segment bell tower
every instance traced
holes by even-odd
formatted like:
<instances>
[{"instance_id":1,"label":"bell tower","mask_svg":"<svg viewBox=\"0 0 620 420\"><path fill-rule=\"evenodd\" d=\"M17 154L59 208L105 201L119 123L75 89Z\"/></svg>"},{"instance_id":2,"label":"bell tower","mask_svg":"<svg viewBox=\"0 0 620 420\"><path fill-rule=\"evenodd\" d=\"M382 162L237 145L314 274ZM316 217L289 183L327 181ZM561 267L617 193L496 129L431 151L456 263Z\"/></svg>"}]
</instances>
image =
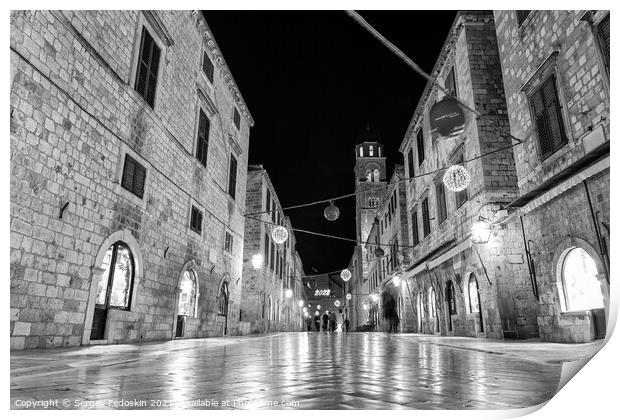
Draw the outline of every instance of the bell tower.
<instances>
[{"instance_id":1,"label":"bell tower","mask_svg":"<svg viewBox=\"0 0 620 420\"><path fill-rule=\"evenodd\" d=\"M356 163L354 171L355 175L356 207L356 223L357 239L361 244L361 257L364 279L367 275L367 263L366 250L363 244L367 239L377 214L378 207L382 201L385 193L385 187L387 182L386 171L386 160L384 152L378 133L367 131L359 137L360 143L355 146Z\"/></svg>"}]
</instances>

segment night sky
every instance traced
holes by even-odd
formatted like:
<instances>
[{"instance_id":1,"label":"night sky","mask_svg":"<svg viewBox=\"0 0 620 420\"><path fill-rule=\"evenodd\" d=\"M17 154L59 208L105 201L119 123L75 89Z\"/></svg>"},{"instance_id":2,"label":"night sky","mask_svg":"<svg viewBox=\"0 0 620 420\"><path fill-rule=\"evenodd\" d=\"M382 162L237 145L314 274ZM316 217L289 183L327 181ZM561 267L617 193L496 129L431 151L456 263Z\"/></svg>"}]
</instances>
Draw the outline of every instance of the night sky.
<instances>
[{"instance_id":1,"label":"night sky","mask_svg":"<svg viewBox=\"0 0 620 420\"><path fill-rule=\"evenodd\" d=\"M249 164L263 164L267 170L283 207L354 192L354 147L360 135L368 125L381 135L387 158L389 179L395 163L403 163L403 155L397 152L426 81L394 55L342 11L304 11L300 12L260 11L205 11L205 16L255 121L255 125L250 132ZM374 11L359 13L372 25L401 49L427 72L431 71L457 12L451 11ZM324 238L296 232L297 246L307 274L337 270L347 267L352 255L354 243ZM289 210L284 213L290 217L293 227L355 239L355 198L336 201L341 213L338 221L330 222L323 217L324 205Z\"/></svg>"}]
</instances>

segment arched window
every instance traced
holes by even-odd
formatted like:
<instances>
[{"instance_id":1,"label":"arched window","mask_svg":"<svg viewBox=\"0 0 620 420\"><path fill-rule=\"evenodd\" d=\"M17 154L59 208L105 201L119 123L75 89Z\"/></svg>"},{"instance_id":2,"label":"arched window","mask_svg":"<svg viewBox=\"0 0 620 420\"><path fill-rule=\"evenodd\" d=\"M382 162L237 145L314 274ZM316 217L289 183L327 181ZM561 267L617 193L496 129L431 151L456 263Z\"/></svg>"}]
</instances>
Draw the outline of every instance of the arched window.
<instances>
[{"instance_id":1,"label":"arched window","mask_svg":"<svg viewBox=\"0 0 620 420\"><path fill-rule=\"evenodd\" d=\"M454 284L451 280L447 282L446 293L446 298L448 305L449 315L456 315L457 313L456 302Z\"/></svg>"},{"instance_id":2,"label":"arched window","mask_svg":"<svg viewBox=\"0 0 620 420\"><path fill-rule=\"evenodd\" d=\"M220 288L218 299L218 304L219 314L224 316L228 316L228 301L229 297L228 282L224 281Z\"/></svg>"},{"instance_id":3,"label":"arched window","mask_svg":"<svg viewBox=\"0 0 620 420\"><path fill-rule=\"evenodd\" d=\"M380 180L380 171L377 169L376 168L373 172L374 180L373 182L379 182Z\"/></svg>"},{"instance_id":4,"label":"arched window","mask_svg":"<svg viewBox=\"0 0 620 420\"><path fill-rule=\"evenodd\" d=\"M477 313L480 311L479 300L479 295L477 277L472 273L469 278L468 285L468 293L469 313Z\"/></svg>"},{"instance_id":5,"label":"arched window","mask_svg":"<svg viewBox=\"0 0 620 420\"><path fill-rule=\"evenodd\" d=\"M428 300L429 310L429 316L431 317L435 317L437 316L436 311L436 298L434 289L431 287L429 290L429 296Z\"/></svg>"},{"instance_id":6,"label":"arched window","mask_svg":"<svg viewBox=\"0 0 620 420\"><path fill-rule=\"evenodd\" d=\"M377 197L372 196L368 198L368 207L370 208L374 208L378 207L378 201Z\"/></svg>"},{"instance_id":7,"label":"arched window","mask_svg":"<svg viewBox=\"0 0 620 420\"><path fill-rule=\"evenodd\" d=\"M363 147L360 147L359 150L359 156L362 157L364 156L363 151Z\"/></svg>"},{"instance_id":8,"label":"arched window","mask_svg":"<svg viewBox=\"0 0 620 420\"><path fill-rule=\"evenodd\" d=\"M129 309L134 278L134 263L133 258L128 246L122 242L116 242L107 250L101 266L104 272L98 283L96 305L108 307L114 307L122 309Z\"/></svg>"},{"instance_id":9,"label":"arched window","mask_svg":"<svg viewBox=\"0 0 620 420\"><path fill-rule=\"evenodd\" d=\"M599 280L595 261L583 248L575 247L568 251L561 264L562 264L561 275L561 295L562 309L565 312L604 308L604 302Z\"/></svg>"},{"instance_id":10,"label":"arched window","mask_svg":"<svg viewBox=\"0 0 620 420\"><path fill-rule=\"evenodd\" d=\"M182 280L181 279L178 314L192 317L196 317L197 301L197 280L194 271L190 269L184 272Z\"/></svg>"},{"instance_id":11,"label":"arched window","mask_svg":"<svg viewBox=\"0 0 620 420\"><path fill-rule=\"evenodd\" d=\"M369 148L369 156L373 157L372 156L374 155L373 146L374 145L370 145Z\"/></svg>"}]
</instances>

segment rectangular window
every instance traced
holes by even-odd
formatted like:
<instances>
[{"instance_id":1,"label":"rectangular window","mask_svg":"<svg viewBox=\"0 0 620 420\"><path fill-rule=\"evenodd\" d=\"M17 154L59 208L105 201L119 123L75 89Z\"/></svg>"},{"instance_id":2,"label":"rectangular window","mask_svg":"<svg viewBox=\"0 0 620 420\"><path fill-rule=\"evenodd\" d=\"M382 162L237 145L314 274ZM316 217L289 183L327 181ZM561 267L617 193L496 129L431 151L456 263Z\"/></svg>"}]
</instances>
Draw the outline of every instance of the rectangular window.
<instances>
[{"instance_id":1,"label":"rectangular window","mask_svg":"<svg viewBox=\"0 0 620 420\"><path fill-rule=\"evenodd\" d=\"M203 51L203 58L202 69L204 73L207 77L212 84L214 80L214 68L213 64L208 56L206 52Z\"/></svg>"},{"instance_id":2,"label":"rectangular window","mask_svg":"<svg viewBox=\"0 0 620 420\"><path fill-rule=\"evenodd\" d=\"M267 264L269 260L270 256L270 239L268 234L265 234L264 251L264 260L265 264Z\"/></svg>"},{"instance_id":3,"label":"rectangular window","mask_svg":"<svg viewBox=\"0 0 620 420\"><path fill-rule=\"evenodd\" d=\"M532 10L515 10L516 14L518 26L521 26L526 19L529 15L531 11Z\"/></svg>"},{"instance_id":4,"label":"rectangular window","mask_svg":"<svg viewBox=\"0 0 620 420\"><path fill-rule=\"evenodd\" d=\"M225 250L228 252L232 253L233 249L233 236L228 232L226 232L225 235Z\"/></svg>"},{"instance_id":5,"label":"rectangular window","mask_svg":"<svg viewBox=\"0 0 620 420\"><path fill-rule=\"evenodd\" d=\"M445 81L445 88L452 96L457 97L456 82L454 67L452 67Z\"/></svg>"},{"instance_id":6,"label":"rectangular window","mask_svg":"<svg viewBox=\"0 0 620 420\"><path fill-rule=\"evenodd\" d=\"M417 133L416 139L418 156L418 161L419 167L423 162L425 158L424 151L424 137L423 130L424 129L420 128Z\"/></svg>"},{"instance_id":7,"label":"rectangular window","mask_svg":"<svg viewBox=\"0 0 620 420\"><path fill-rule=\"evenodd\" d=\"M154 103L157 80L160 55L160 48L144 26L143 27L140 46L135 84L135 89L146 101L153 108Z\"/></svg>"},{"instance_id":8,"label":"rectangular window","mask_svg":"<svg viewBox=\"0 0 620 420\"><path fill-rule=\"evenodd\" d=\"M464 190L456 192L455 194L456 208L460 208L464 203L468 201L468 196L467 189L464 189ZM463 166L464 158L462 154L457 161L455 163Z\"/></svg>"},{"instance_id":9,"label":"rectangular window","mask_svg":"<svg viewBox=\"0 0 620 420\"><path fill-rule=\"evenodd\" d=\"M237 160L234 155L231 154L230 158L229 177L228 194L235 200L236 192L237 167Z\"/></svg>"},{"instance_id":10,"label":"rectangular window","mask_svg":"<svg viewBox=\"0 0 620 420\"><path fill-rule=\"evenodd\" d=\"M435 186L436 196L437 202L437 206L438 224L442 223L447 218L447 214L446 201L444 183L440 180Z\"/></svg>"},{"instance_id":11,"label":"rectangular window","mask_svg":"<svg viewBox=\"0 0 620 420\"><path fill-rule=\"evenodd\" d=\"M276 223L276 213L277 213L275 201L273 199L272 201L272 213L271 211L272 221L274 223Z\"/></svg>"},{"instance_id":12,"label":"rectangular window","mask_svg":"<svg viewBox=\"0 0 620 420\"><path fill-rule=\"evenodd\" d=\"M373 149L373 145L370 145L369 148L369 156L371 156L371 158L374 154Z\"/></svg>"},{"instance_id":13,"label":"rectangular window","mask_svg":"<svg viewBox=\"0 0 620 420\"><path fill-rule=\"evenodd\" d=\"M551 75L532 95L530 99L533 115L534 123L538 138L540 149L541 159L544 160L562 147L567 141L564 130L563 119L561 113L561 108L556 89L555 76Z\"/></svg>"},{"instance_id":14,"label":"rectangular window","mask_svg":"<svg viewBox=\"0 0 620 420\"><path fill-rule=\"evenodd\" d=\"M412 242L413 246L415 246L419 244L419 238L418 223L417 210L412 212Z\"/></svg>"},{"instance_id":15,"label":"rectangular window","mask_svg":"<svg viewBox=\"0 0 620 420\"><path fill-rule=\"evenodd\" d=\"M413 153L413 147L411 147L408 152L407 158L408 170L408 178L411 178L415 176L413 158L414 160Z\"/></svg>"},{"instance_id":16,"label":"rectangular window","mask_svg":"<svg viewBox=\"0 0 620 420\"><path fill-rule=\"evenodd\" d=\"M607 16L601 20L597 27L598 38L601 48L605 66L609 76L610 66L610 14L607 14Z\"/></svg>"},{"instance_id":17,"label":"rectangular window","mask_svg":"<svg viewBox=\"0 0 620 420\"><path fill-rule=\"evenodd\" d=\"M273 243L270 243L270 261L269 266L272 270L274 269L275 253L275 247Z\"/></svg>"},{"instance_id":18,"label":"rectangular window","mask_svg":"<svg viewBox=\"0 0 620 420\"><path fill-rule=\"evenodd\" d=\"M146 170L146 168L140 164L128 154L126 154L122 178L121 185L123 188L129 191L141 199L143 199Z\"/></svg>"},{"instance_id":19,"label":"rectangular window","mask_svg":"<svg viewBox=\"0 0 620 420\"><path fill-rule=\"evenodd\" d=\"M202 224L203 216L202 212L192 205L191 211L190 224L190 229L199 234L201 234L202 230Z\"/></svg>"},{"instance_id":20,"label":"rectangular window","mask_svg":"<svg viewBox=\"0 0 620 420\"><path fill-rule=\"evenodd\" d=\"M266 193L265 210L269 213L271 210L271 194L269 188L268 190L267 188Z\"/></svg>"},{"instance_id":21,"label":"rectangular window","mask_svg":"<svg viewBox=\"0 0 620 420\"><path fill-rule=\"evenodd\" d=\"M429 235L431 230L430 227L430 219L428 201L428 197L425 197L422 203L422 209L423 227L423 231L424 237L428 236Z\"/></svg>"},{"instance_id":22,"label":"rectangular window","mask_svg":"<svg viewBox=\"0 0 620 420\"><path fill-rule=\"evenodd\" d=\"M201 109L199 113L199 121L197 137L196 158L201 162L203 166L207 167L207 154L208 150L209 134L210 122L203 110Z\"/></svg>"},{"instance_id":23,"label":"rectangular window","mask_svg":"<svg viewBox=\"0 0 620 420\"><path fill-rule=\"evenodd\" d=\"M240 128L240 114L236 107L233 107L233 120L234 124L238 131Z\"/></svg>"}]
</instances>

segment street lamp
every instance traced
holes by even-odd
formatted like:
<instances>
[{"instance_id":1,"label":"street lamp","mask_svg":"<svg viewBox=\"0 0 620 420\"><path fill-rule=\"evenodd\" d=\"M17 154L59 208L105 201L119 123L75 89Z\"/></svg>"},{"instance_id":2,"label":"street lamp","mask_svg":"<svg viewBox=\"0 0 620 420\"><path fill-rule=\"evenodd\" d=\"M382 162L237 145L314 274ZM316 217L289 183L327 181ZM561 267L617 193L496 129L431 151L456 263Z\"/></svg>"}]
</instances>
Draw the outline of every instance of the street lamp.
<instances>
[{"instance_id":1,"label":"street lamp","mask_svg":"<svg viewBox=\"0 0 620 420\"><path fill-rule=\"evenodd\" d=\"M299 300L298 302L298 306L301 308L302 307L304 307L304 311L306 311L306 308L304 306L304 302L303 300Z\"/></svg>"},{"instance_id":2,"label":"street lamp","mask_svg":"<svg viewBox=\"0 0 620 420\"><path fill-rule=\"evenodd\" d=\"M262 255L260 254L256 254L252 256L251 262L254 269L260 269L262 266L264 259Z\"/></svg>"},{"instance_id":3,"label":"street lamp","mask_svg":"<svg viewBox=\"0 0 620 420\"><path fill-rule=\"evenodd\" d=\"M368 305L367 304L363 304L363 310L366 311L368 310Z\"/></svg>"},{"instance_id":4,"label":"street lamp","mask_svg":"<svg viewBox=\"0 0 620 420\"><path fill-rule=\"evenodd\" d=\"M401 283L401 281L400 276L397 275L392 278L392 282L395 287L399 287Z\"/></svg>"},{"instance_id":5,"label":"street lamp","mask_svg":"<svg viewBox=\"0 0 620 420\"><path fill-rule=\"evenodd\" d=\"M474 222L471 229L471 241L476 244L481 243L487 243L489 240L491 232L491 225L489 221L481 217L478 221Z\"/></svg>"}]
</instances>

